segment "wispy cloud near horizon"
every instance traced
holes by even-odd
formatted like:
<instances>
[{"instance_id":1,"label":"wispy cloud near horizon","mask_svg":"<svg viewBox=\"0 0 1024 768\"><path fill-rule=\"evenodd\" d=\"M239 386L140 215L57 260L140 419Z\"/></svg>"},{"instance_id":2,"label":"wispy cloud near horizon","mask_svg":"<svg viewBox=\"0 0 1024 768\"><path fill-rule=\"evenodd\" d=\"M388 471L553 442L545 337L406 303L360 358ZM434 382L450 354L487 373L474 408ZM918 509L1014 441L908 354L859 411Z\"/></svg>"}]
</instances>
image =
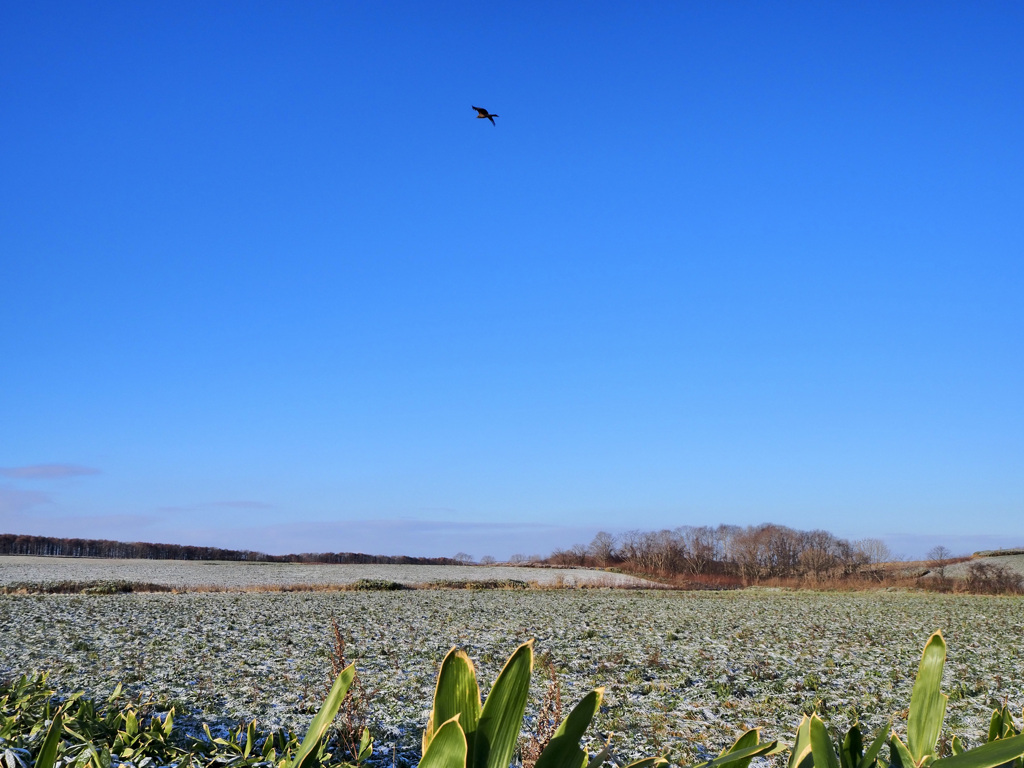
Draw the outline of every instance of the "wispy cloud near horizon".
<instances>
[{"instance_id":1,"label":"wispy cloud near horizon","mask_svg":"<svg viewBox=\"0 0 1024 768\"><path fill-rule=\"evenodd\" d=\"M0 467L0 477L5 477L13 479L59 479L100 474L101 470L91 467L75 464L54 463L46 464L29 465L17 467Z\"/></svg>"},{"instance_id":2,"label":"wispy cloud near horizon","mask_svg":"<svg viewBox=\"0 0 1024 768\"><path fill-rule=\"evenodd\" d=\"M16 515L26 511L33 507L52 502L51 496L42 492L25 490L8 486L0 486L0 516Z\"/></svg>"}]
</instances>

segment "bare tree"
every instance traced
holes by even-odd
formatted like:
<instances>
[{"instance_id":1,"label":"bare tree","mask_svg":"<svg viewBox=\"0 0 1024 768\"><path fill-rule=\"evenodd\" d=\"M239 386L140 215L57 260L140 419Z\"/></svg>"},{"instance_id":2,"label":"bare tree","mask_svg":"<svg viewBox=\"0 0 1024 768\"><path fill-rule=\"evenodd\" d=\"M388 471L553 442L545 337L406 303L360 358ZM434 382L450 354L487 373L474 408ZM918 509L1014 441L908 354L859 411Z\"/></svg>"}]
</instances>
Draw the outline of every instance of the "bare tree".
<instances>
[{"instance_id":1,"label":"bare tree","mask_svg":"<svg viewBox=\"0 0 1024 768\"><path fill-rule=\"evenodd\" d=\"M585 566L587 562L588 549L587 545L579 544L575 544L569 551L574 561L574 564Z\"/></svg>"},{"instance_id":2,"label":"bare tree","mask_svg":"<svg viewBox=\"0 0 1024 768\"><path fill-rule=\"evenodd\" d=\"M495 564L496 560L493 556L489 555L484 555L479 559L479 564L484 565L491 565Z\"/></svg>"},{"instance_id":3,"label":"bare tree","mask_svg":"<svg viewBox=\"0 0 1024 768\"><path fill-rule=\"evenodd\" d=\"M943 545L937 545L930 549L926 555L930 562L929 565L937 574L940 579L944 580L946 577L946 569L952 556L951 551Z\"/></svg>"},{"instance_id":4,"label":"bare tree","mask_svg":"<svg viewBox=\"0 0 1024 768\"><path fill-rule=\"evenodd\" d=\"M854 547L864 562L869 565L876 565L892 561L893 557L891 550L881 539L875 538L866 538L855 542Z\"/></svg>"},{"instance_id":5,"label":"bare tree","mask_svg":"<svg viewBox=\"0 0 1024 768\"><path fill-rule=\"evenodd\" d=\"M722 559L720 541L713 529L707 526L686 526L675 529L682 539L685 550L685 562L687 570L693 575L706 573L714 561Z\"/></svg>"},{"instance_id":6,"label":"bare tree","mask_svg":"<svg viewBox=\"0 0 1024 768\"><path fill-rule=\"evenodd\" d=\"M599 531L591 542L588 548L589 554L599 566L609 566L614 560L616 545L615 537L613 535L603 531Z\"/></svg>"},{"instance_id":7,"label":"bare tree","mask_svg":"<svg viewBox=\"0 0 1024 768\"><path fill-rule=\"evenodd\" d=\"M473 564L474 560L473 555L463 552L459 552L454 555L453 559L458 563L462 565L469 565Z\"/></svg>"}]
</instances>

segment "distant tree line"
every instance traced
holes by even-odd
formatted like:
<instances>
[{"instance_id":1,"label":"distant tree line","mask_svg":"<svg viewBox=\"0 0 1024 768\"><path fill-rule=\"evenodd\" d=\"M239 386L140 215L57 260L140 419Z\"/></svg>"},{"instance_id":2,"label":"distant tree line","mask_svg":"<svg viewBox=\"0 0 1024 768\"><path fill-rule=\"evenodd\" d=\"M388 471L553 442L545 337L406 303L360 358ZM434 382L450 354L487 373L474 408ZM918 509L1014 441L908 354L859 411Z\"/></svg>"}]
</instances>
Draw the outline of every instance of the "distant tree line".
<instances>
[{"instance_id":1,"label":"distant tree line","mask_svg":"<svg viewBox=\"0 0 1024 768\"><path fill-rule=\"evenodd\" d=\"M776 579L809 578L821 580L874 574L872 566L892 560L893 556L883 541L871 538L852 542L822 530L802 531L775 524L742 527L732 525L706 526L685 526L657 531L629 531L617 536L601 531L587 544L553 552L547 560L556 565L616 566L640 572L670 576L727 575L752 583Z\"/></svg>"},{"instance_id":2,"label":"distant tree line","mask_svg":"<svg viewBox=\"0 0 1024 768\"><path fill-rule=\"evenodd\" d=\"M0 555L23 555L104 558L188 560L205 560L355 564L418 564L431 565L456 563L453 559L371 555L359 553L307 553L276 556L254 551L184 545L141 542L125 542L97 539L64 538L10 534L0 534Z\"/></svg>"}]
</instances>

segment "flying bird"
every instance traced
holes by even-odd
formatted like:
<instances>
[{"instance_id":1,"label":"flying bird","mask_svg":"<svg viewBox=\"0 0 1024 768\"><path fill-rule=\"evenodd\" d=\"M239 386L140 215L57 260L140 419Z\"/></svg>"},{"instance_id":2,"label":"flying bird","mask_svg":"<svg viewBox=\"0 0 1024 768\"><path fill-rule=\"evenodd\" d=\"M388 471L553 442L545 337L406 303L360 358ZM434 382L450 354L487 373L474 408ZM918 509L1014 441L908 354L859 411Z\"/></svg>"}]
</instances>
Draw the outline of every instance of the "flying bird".
<instances>
[{"instance_id":1,"label":"flying bird","mask_svg":"<svg viewBox=\"0 0 1024 768\"><path fill-rule=\"evenodd\" d=\"M487 109L473 106L471 107L478 112L477 117L479 119L483 119L485 118L491 121L492 125L496 125L496 124L493 118L500 116L496 114L489 113Z\"/></svg>"}]
</instances>

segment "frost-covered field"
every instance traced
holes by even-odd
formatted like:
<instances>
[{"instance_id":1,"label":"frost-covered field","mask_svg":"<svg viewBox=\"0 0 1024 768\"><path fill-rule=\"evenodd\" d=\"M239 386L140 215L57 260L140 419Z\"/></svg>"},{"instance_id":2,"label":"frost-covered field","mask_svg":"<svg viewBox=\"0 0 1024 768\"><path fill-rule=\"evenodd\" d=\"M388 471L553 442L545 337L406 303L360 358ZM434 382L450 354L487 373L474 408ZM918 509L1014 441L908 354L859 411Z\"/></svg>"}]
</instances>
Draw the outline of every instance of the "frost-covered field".
<instances>
[{"instance_id":1,"label":"frost-covered field","mask_svg":"<svg viewBox=\"0 0 1024 768\"><path fill-rule=\"evenodd\" d=\"M584 569L557 569L522 567L333 564L259 562L65 558L20 556L0 556L0 586L23 582L42 583L117 580L154 584L182 589L213 587L225 589L305 585L321 586L349 584L362 579L382 579L407 584L417 584L448 580L480 581L509 579L570 586L589 584L618 586L650 583L627 575Z\"/></svg>"},{"instance_id":2,"label":"frost-covered field","mask_svg":"<svg viewBox=\"0 0 1024 768\"><path fill-rule=\"evenodd\" d=\"M764 726L764 736L790 738L803 712L817 705L835 725L846 725L857 712L873 731L892 713L905 710L921 649L931 631L942 628L950 646L944 690L951 693L946 726L976 745L986 729L990 707L1005 698L1018 714L1024 701L1024 599L896 593L723 592L653 592L613 590L479 591L432 590L395 592L214 593L99 595L0 596L0 674L52 669L51 682L60 689L105 694L120 680L132 689L198 708L208 717L257 718L264 724L304 726L310 707L319 704L328 675L329 617L335 616L348 636L349 650L372 697L372 719L379 750L415 745L429 703L438 663L452 644L462 644L476 662L486 688L516 644L533 637L541 658L551 658L561 673L564 703L575 703L591 686L607 686L606 705L597 722L598 733L616 732L613 744L620 759L667 750L681 761L727 744L742 726ZM534 701L544 693L540 675L535 675Z\"/></svg>"}]
</instances>

